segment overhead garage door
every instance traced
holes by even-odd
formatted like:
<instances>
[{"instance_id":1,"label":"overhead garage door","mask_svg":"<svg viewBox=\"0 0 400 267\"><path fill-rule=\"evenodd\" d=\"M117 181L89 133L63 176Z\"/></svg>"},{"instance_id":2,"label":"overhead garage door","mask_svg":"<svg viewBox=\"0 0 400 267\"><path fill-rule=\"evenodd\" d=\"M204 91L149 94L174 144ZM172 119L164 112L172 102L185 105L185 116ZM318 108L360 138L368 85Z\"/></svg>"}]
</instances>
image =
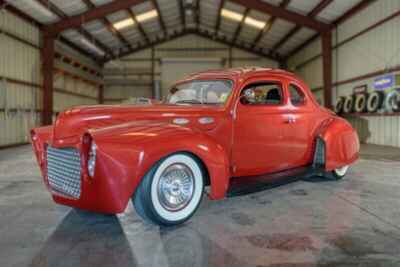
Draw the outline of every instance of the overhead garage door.
<instances>
[{"instance_id":1,"label":"overhead garage door","mask_svg":"<svg viewBox=\"0 0 400 267\"><path fill-rule=\"evenodd\" d=\"M222 58L205 58L201 59L197 58L164 58L161 62L161 82L162 80L161 89L161 93L162 97L166 96L171 85L178 80L183 78L188 75L196 72L208 70L213 69L218 69L222 68Z\"/></svg>"}]
</instances>

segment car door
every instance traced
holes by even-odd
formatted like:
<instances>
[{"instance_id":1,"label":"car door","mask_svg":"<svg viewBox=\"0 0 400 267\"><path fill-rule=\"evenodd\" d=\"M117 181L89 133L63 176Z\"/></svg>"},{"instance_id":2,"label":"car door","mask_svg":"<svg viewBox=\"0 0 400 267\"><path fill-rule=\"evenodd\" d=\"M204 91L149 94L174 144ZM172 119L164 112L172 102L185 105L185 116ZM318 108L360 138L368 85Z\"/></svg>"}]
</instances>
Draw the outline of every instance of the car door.
<instances>
[{"instance_id":1,"label":"car door","mask_svg":"<svg viewBox=\"0 0 400 267\"><path fill-rule=\"evenodd\" d=\"M235 176L241 176L256 175L274 172L290 168L293 163L290 159L290 145L287 140L290 127L288 114L289 108L287 93L281 79L269 79L267 80L254 80L247 83L243 86L240 93L242 96L244 89L253 88L256 93L256 101L253 103L248 103L241 98L237 104L235 118L233 124L233 143L232 152L233 172Z\"/></svg>"},{"instance_id":2,"label":"car door","mask_svg":"<svg viewBox=\"0 0 400 267\"><path fill-rule=\"evenodd\" d=\"M304 89L294 81L288 80L286 84L289 99L288 104L288 109L287 113L290 118L290 123L289 121L286 135L289 148L290 161L292 162L292 167L297 167L306 165L311 163L313 154L314 135L313 137L314 129L317 123L317 118L313 104L307 96Z\"/></svg>"}]
</instances>

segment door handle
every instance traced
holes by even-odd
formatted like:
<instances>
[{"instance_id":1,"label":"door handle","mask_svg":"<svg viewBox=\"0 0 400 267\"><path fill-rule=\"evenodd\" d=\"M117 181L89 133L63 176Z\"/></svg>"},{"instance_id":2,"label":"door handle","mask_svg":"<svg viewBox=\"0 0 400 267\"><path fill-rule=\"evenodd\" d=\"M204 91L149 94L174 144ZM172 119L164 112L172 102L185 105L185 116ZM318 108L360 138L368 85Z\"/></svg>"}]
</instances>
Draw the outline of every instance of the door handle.
<instances>
[{"instance_id":1,"label":"door handle","mask_svg":"<svg viewBox=\"0 0 400 267\"><path fill-rule=\"evenodd\" d=\"M296 122L296 119L293 117L288 117L286 121L286 123L291 124Z\"/></svg>"}]
</instances>

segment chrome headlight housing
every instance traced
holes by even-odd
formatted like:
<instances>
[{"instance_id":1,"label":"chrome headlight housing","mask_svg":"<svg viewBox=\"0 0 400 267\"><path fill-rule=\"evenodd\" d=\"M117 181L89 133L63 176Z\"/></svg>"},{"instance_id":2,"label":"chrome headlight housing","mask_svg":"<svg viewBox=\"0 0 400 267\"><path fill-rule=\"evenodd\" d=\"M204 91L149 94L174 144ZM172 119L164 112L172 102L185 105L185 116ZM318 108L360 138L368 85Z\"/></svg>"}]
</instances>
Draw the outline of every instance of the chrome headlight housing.
<instances>
[{"instance_id":1,"label":"chrome headlight housing","mask_svg":"<svg viewBox=\"0 0 400 267\"><path fill-rule=\"evenodd\" d=\"M92 141L89 152L88 158L88 162L87 166L88 170L88 173L90 177L94 177L95 170L96 158L96 153L97 147L94 141Z\"/></svg>"}]
</instances>

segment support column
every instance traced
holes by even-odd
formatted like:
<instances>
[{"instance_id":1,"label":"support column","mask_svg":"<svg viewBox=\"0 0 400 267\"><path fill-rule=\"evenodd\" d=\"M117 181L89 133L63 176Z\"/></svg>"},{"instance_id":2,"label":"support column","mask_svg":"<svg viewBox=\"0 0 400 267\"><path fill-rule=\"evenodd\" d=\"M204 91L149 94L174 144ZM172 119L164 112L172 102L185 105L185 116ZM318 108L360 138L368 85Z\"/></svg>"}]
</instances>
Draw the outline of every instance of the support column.
<instances>
[{"instance_id":1,"label":"support column","mask_svg":"<svg viewBox=\"0 0 400 267\"><path fill-rule=\"evenodd\" d=\"M156 95L155 90L155 50L153 45L151 48L151 80L152 94L152 98L155 98Z\"/></svg>"},{"instance_id":2,"label":"support column","mask_svg":"<svg viewBox=\"0 0 400 267\"><path fill-rule=\"evenodd\" d=\"M284 70L288 70L287 61L286 59L281 59L279 62L279 68Z\"/></svg>"},{"instance_id":3,"label":"support column","mask_svg":"<svg viewBox=\"0 0 400 267\"><path fill-rule=\"evenodd\" d=\"M48 35L48 34L44 33L43 47L41 52L42 56L42 65L43 85L42 108L42 125L52 125L53 105L53 80L54 58L54 37Z\"/></svg>"},{"instance_id":4,"label":"support column","mask_svg":"<svg viewBox=\"0 0 400 267\"><path fill-rule=\"evenodd\" d=\"M99 86L98 91L98 100L99 104L104 104L104 86L103 84Z\"/></svg>"},{"instance_id":5,"label":"support column","mask_svg":"<svg viewBox=\"0 0 400 267\"><path fill-rule=\"evenodd\" d=\"M322 39L322 56L323 72L324 94L324 103L325 107L332 109L332 35L330 31L328 32L322 33L321 37Z\"/></svg>"},{"instance_id":6,"label":"support column","mask_svg":"<svg viewBox=\"0 0 400 267\"><path fill-rule=\"evenodd\" d=\"M229 54L228 58L229 68L232 68L233 64L232 60L233 62L232 51L232 46L229 46Z\"/></svg>"}]
</instances>

